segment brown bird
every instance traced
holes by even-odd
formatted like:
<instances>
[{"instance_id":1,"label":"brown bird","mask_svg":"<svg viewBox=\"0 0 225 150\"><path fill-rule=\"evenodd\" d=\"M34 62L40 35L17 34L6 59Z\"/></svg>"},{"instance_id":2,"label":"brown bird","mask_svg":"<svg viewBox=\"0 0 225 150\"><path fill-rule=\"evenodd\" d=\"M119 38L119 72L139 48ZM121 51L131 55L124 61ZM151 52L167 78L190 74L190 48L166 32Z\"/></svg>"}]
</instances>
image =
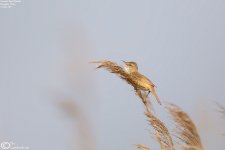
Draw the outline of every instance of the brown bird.
<instances>
[{"instance_id":1,"label":"brown bird","mask_svg":"<svg viewBox=\"0 0 225 150\"><path fill-rule=\"evenodd\" d=\"M99 63L99 66L96 68L103 68L111 72L112 73L117 74L120 78L124 79L127 83L133 86L135 90L137 95L141 98L144 104L147 105L147 103L146 98L147 98L149 93L151 92L155 97L160 105L161 105L160 99L159 98L155 90L155 85L146 77L138 72L138 67L136 63L134 62L128 62L122 61L124 62L126 66L124 67L125 68L121 67L115 63L107 60L103 60L101 61L94 61L91 63ZM148 92L147 95L143 96L142 92L146 92L146 91Z\"/></svg>"}]
</instances>

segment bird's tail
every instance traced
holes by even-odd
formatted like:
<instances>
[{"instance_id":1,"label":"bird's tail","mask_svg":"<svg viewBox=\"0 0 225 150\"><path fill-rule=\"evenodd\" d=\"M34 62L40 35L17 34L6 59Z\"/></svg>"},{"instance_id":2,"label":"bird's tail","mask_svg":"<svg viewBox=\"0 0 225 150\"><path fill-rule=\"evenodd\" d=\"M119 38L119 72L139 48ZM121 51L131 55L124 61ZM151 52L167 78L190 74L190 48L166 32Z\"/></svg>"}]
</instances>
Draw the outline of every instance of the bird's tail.
<instances>
[{"instance_id":1,"label":"bird's tail","mask_svg":"<svg viewBox=\"0 0 225 150\"><path fill-rule=\"evenodd\" d=\"M152 93L155 97L159 104L161 105L161 102L154 88L153 87Z\"/></svg>"}]
</instances>

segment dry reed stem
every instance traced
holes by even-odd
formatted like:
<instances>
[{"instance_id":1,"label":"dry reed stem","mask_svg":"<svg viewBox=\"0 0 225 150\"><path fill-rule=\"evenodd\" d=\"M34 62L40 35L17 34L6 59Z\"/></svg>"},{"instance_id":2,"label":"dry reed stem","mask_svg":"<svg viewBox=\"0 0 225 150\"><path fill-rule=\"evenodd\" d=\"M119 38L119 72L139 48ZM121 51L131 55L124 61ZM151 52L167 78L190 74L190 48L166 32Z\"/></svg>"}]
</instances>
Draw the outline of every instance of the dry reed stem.
<instances>
[{"instance_id":1,"label":"dry reed stem","mask_svg":"<svg viewBox=\"0 0 225 150\"><path fill-rule=\"evenodd\" d=\"M176 132L176 138L177 138L186 145L182 146L184 150L203 150L203 148L200 137L198 133L197 129L195 125L187 113L185 113L182 109L177 106L173 104L168 104L166 108L171 115L172 118L175 123L176 127L175 134Z\"/></svg>"},{"instance_id":2,"label":"dry reed stem","mask_svg":"<svg viewBox=\"0 0 225 150\"><path fill-rule=\"evenodd\" d=\"M146 146L141 144L136 144L138 145L135 145L137 149L142 150L150 150L150 148Z\"/></svg>"},{"instance_id":3,"label":"dry reed stem","mask_svg":"<svg viewBox=\"0 0 225 150\"><path fill-rule=\"evenodd\" d=\"M155 132L155 134L154 132L156 139L157 137L157 140L161 147L161 150L176 150L174 149L174 145L172 139L172 138L167 128L162 121L159 120L153 113L149 111L150 112L146 112L145 114L147 117L150 124L153 128Z\"/></svg>"}]
</instances>

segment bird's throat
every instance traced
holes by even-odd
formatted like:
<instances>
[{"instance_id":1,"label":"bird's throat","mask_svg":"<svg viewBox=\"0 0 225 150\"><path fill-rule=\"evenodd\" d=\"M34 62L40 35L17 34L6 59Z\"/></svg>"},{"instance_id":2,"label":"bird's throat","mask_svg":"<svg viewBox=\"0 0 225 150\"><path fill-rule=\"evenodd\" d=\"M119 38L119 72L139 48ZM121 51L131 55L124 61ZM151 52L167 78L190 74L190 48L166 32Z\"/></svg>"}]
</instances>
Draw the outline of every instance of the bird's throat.
<instances>
[{"instance_id":1,"label":"bird's throat","mask_svg":"<svg viewBox=\"0 0 225 150\"><path fill-rule=\"evenodd\" d=\"M135 72L137 72L137 70L135 68L127 66L125 66L124 69L128 74Z\"/></svg>"}]
</instances>

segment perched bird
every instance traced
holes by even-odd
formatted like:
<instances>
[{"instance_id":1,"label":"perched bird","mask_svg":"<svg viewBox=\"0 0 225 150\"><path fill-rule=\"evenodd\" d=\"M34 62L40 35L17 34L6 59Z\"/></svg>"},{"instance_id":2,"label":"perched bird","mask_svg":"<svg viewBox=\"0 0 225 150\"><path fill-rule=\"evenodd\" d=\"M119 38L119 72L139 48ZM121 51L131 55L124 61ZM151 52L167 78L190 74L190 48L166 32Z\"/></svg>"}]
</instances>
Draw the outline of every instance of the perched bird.
<instances>
[{"instance_id":1,"label":"perched bird","mask_svg":"<svg viewBox=\"0 0 225 150\"><path fill-rule=\"evenodd\" d=\"M137 62L128 62L122 61L126 64L125 69L126 71L129 75L131 79L132 79L136 86L135 88L137 88L139 90L148 91L147 97L149 93L152 92L152 93L155 97L159 104L161 104L160 100L155 90L155 85L146 77L138 72L138 67L136 63Z\"/></svg>"},{"instance_id":2,"label":"perched bird","mask_svg":"<svg viewBox=\"0 0 225 150\"><path fill-rule=\"evenodd\" d=\"M125 67L122 67L113 62L106 60L102 60L100 61L94 61L91 63L96 63L100 64L96 67L99 68L103 68L111 72L112 73L117 74L120 78L124 79L127 83L133 86L135 90L137 95L141 98L144 104L147 105L146 97L147 99L147 97L150 92L154 95L159 104L161 105L160 99L159 98L155 90L155 85L146 77L138 72L138 68L137 63L133 62L128 62L122 61L125 63ZM144 96L143 93L144 92L148 91L147 95Z\"/></svg>"}]
</instances>

